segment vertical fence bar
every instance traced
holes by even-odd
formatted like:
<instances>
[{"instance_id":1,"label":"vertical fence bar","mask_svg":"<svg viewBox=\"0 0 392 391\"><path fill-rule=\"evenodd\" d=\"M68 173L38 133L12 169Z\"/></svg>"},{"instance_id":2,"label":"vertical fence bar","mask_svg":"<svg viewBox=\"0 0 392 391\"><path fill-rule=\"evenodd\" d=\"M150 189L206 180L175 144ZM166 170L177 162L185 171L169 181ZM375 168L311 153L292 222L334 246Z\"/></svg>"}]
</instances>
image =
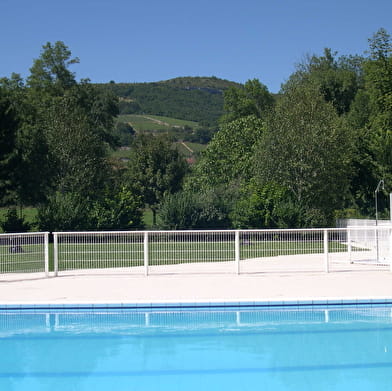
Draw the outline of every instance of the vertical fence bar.
<instances>
[{"instance_id":1,"label":"vertical fence bar","mask_svg":"<svg viewBox=\"0 0 392 391\"><path fill-rule=\"evenodd\" d=\"M329 264L328 247L328 230L324 230L323 232L324 236L324 258L325 272L328 273L329 273Z\"/></svg>"},{"instance_id":2,"label":"vertical fence bar","mask_svg":"<svg viewBox=\"0 0 392 391\"><path fill-rule=\"evenodd\" d=\"M351 263L353 263L352 258L352 253L351 236L351 229L349 228L347 228L347 246L349 261Z\"/></svg>"},{"instance_id":3,"label":"vertical fence bar","mask_svg":"<svg viewBox=\"0 0 392 391\"><path fill-rule=\"evenodd\" d=\"M149 260L148 243L148 239L149 239L147 230L144 233L144 245L143 249L144 259L144 267L145 273L144 271L145 276L148 276L148 268Z\"/></svg>"},{"instance_id":4,"label":"vertical fence bar","mask_svg":"<svg viewBox=\"0 0 392 391\"><path fill-rule=\"evenodd\" d=\"M58 262L59 264L58 255L58 235L57 233L53 233L54 247L54 276L57 277L58 275Z\"/></svg>"},{"instance_id":5,"label":"vertical fence bar","mask_svg":"<svg viewBox=\"0 0 392 391\"><path fill-rule=\"evenodd\" d=\"M50 233L46 232L44 234L44 250L45 268L45 274L47 278L49 275L49 234Z\"/></svg>"},{"instance_id":6,"label":"vertical fence bar","mask_svg":"<svg viewBox=\"0 0 392 391\"><path fill-rule=\"evenodd\" d=\"M241 231L237 230L235 232L235 258L236 270L236 274L240 274L240 232Z\"/></svg>"},{"instance_id":7,"label":"vertical fence bar","mask_svg":"<svg viewBox=\"0 0 392 391\"><path fill-rule=\"evenodd\" d=\"M392 229L389 229L389 254L390 268L391 273L392 271Z\"/></svg>"}]
</instances>

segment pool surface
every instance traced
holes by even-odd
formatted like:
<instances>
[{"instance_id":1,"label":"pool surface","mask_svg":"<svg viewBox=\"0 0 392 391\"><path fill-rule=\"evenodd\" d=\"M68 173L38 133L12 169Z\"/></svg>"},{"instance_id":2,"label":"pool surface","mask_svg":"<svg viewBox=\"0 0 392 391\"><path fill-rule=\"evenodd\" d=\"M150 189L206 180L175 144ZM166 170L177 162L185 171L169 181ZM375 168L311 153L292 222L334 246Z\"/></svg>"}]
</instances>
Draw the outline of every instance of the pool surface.
<instances>
[{"instance_id":1,"label":"pool surface","mask_svg":"<svg viewBox=\"0 0 392 391\"><path fill-rule=\"evenodd\" d=\"M53 390L128 390L147 391L266 390L390 390L392 363L392 306L385 304L373 305L338 305L255 307L250 306L162 308L104 309L48 309L42 308L0 309L0 390L36 391Z\"/></svg>"}]
</instances>

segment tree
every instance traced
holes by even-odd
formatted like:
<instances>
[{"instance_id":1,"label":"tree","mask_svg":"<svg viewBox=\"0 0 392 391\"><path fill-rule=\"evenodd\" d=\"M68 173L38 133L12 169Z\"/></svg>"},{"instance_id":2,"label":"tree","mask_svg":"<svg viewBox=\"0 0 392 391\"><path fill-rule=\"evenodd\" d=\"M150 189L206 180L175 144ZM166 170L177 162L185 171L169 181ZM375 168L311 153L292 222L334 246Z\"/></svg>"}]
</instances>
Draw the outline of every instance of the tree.
<instances>
[{"instance_id":1,"label":"tree","mask_svg":"<svg viewBox=\"0 0 392 391\"><path fill-rule=\"evenodd\" d=\"M282 88L283 92L293 86L310 85L317 89L327 102L332 103L339 115L346 113L350 110L350 106L363 82L362 66L363 58L356 56L342 56L336 59L337 53L333 53L330 48L324 48L324 56L308 56L305 61L297 66L297 70L294 74L290 76L289 80Z\"/></svg>"},{"instance_id":2,"label":"tree","mask_svg":"<svg viewBox=\"0 0 392 391\"><path fill-rule=\"evenodd\" d=\"M71 52L63 42L59 41L54 44L48 43L44 45L40 57L34 61L27 83L28 87L24 106L24 124L21 134L21 154L26 167L30 164L26 172L32 172L39 161L36 156L44 156L38 166L47 182L33 189L43 188L47 196L51 192L79 194L91 199L95 199L99 190L103 188L109 169L106 159L107 155L107 146L117 145L113 134L114 118L118 114L117 99L109 92L92 85L86 80L77 83L74 73L69 70L70 65L80 62L77 58L72 58ZM29 178L21 177L22 185L29 182ZM32 174L32 178L41 177ZM42 202L41 197L37 198Z\"/></svg>"},{"instance_id":3,"label":"tree","mask_svg":"<svg viewBox=\"0 0 392 391\"><path fill-rule=\"evenodd\" d=\"M97 193L103 186L108 168L106 162L106 149L104 144L97 133L88 115L80 106L74 104L72 98L66 96L54 99L47 111L47 115L45 119L45 132L48 148L48 152L50 156L52 164L53 185L56 190L62 193L68 192L81 194L85 197L95 198Z\"/></svg>"},{"instance_id":4,"label":"tree","mask_svg":"<svg viewBox=\"0 0 392 391\"><path fill-rule=\"evenodd\" d=\"M384 29L380 29L369 41L370 45L370 58L364 63L365 75L365 88L369 98L370 113L368 126L371 129L374 152L376 158L381 166L384 174L392 172L392 45L389 34Z\"/></svg>"},{"instance_id":5,"label":"tree","mask_svg":"<svg viewBox=\"0 0 392 391\"><path fill-rule=\"evenodd\" d=\"M91 224L94 230L110 230L114 229L119 230L125 230L141 228L143 227L142 205L141 198L130 189L124 186L123 186L118 189L107 189L98 200L94 202L91 208L90 215Z\"/></svg>"},{"instance_id":6,"label":"tree","mask_svg":"<svg viewBox=\"0 0 392 391\"><path fill-rule=\"evenodd\" d=\"M15 111L9 98L4 91L0 87L0 203L7 203L7 199L10 195L10 192L15 186L12 175L16 163L15 154L16 140L18 124Z\"/></svg>"},{"instance_id":7,"label":"tree","mask_svg":"<svg viewBox=\"0 0 392 391\"><path fill-rule=\"evenodd\" d=\"M230 227L229 212L226 203L219 189L211 190L200 192L195 192L187 190L183 190L173 194L166 194L162 202L159 212L159 228L167 230L204 229L221 229Z\"/></svg>"},{"instance_id":8,"label":"tree","mask_svg":"<svg viewBox=\"0 0 392 391\"><path fill-rule=\"evenodd\" d=\"M38 209L37 223L39 230L52 232L59 231L86 230L91 228L89 216L88 200L80 195L82 194L69 192L63 193L58 191L49 194L45 203L40 205Z\"/></svg>"},{"instance_id":9,"label":"tree","mask_svg":"<svg viewBox=\"0 0 392 391\"><path fill-rule=\"evenodd\" d=\"M269 92L266 86L261 83L257 78L246 82L243 88L230 87L224 94L224 109L225 113L221 119L221 122L226 123L245 117L253 115L259 118L263 119L274 103L274 98Z\"/></svg>"},{"instance_id":10,"label":"tree","mask_svg":"<svg viewBox=\"0 0 392 391\"><path fill-rule=\"evenodd\" d=\"M275 111L268 122L266 132L255 156L258 176L262 183L275 182L288 189L296 203L302 208L306 208L312 215L316 215L320 212L327 220L332 218L333 211L343 205L348 193L352 145L350 134L340 121L331 103L327 103L318 91L313 88L292 86L281 98L277 103Z\"/></svg>"},{"instance_id":11,"label":"tree","mask_svg":"<svg viewBox=\"0 0 392 391\"><path fill-rule=\"evenodd\" d=\"M184 176L187 171L187 164L166 136L155 136L144 134L138 134L135 139L132 147L128 173L128 179L135 187L139 189L144 203L153 211L153 223L156 224L156 214L160 203L166 193L175 193L181 189Z\"/></svg>"},{"instance_id":12,"label":"tree","mask_svg":"<svg viewBox=\"0 0 392 391\"><path fill-rule=\"evenodd\" d=\"M374 213L374 191L380 179L384 179L388 187L392 180L392 138L391 134L392 124L392 46L389 35L384 29L380 29L369 41L370 53L363 63L363 86L358 92L352 104L347 120L355 141L355 151L353 158L354 174L351 181L352 206L362 214L368 216Z\"/></svg>"},{"instance_id":13,"label":"tree","mask_svg":"<svg viewBox=\"0 0 392 391\"><path fill-rule=\"evenodd\" d=\"M223 184L229 184L235 182L248 181L253 175L253 155L257 144L261 138L264 130L264 122L255 116L251 115L246 117L240 118L228 123L221 125L220 130L216 133L204 152L202 153L201 157L194 170L194 175L192 176L193 186L198 185L201 187L212 187Z\"/></svg>"},{"instance_id":14,"label":"tree","mask_svg":"<svg viewBox=\"0 0 392 391\"><path fill-rule=\"evenodd\" d=\"M76 84L75 75L69 70L69 66L80 62L77 57L71 58L71 52L65 44L61 41L58 41L53 44L48 42L44 45L40 57L34 61L33 65L30 70L30 75L27 80L28 86L34 89L49 91L53 94L57 95L62 93L66 89L70 88Z\"/></svg>"}]
</instances>

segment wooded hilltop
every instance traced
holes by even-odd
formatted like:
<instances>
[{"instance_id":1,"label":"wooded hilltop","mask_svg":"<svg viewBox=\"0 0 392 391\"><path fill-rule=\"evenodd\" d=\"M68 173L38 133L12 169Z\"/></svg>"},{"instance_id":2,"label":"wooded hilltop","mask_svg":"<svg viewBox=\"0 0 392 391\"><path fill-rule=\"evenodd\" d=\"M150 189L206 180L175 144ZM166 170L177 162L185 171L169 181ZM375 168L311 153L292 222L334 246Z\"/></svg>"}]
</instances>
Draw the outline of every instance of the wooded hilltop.
<instances>
[{"instance_id":1,"label":"wooded hilltop","mask_svg":"<svg viewBox=\"0 0 392 391\"><path fill-rule=\"evenodd\" d=\"M213 77L188 77L153 83L120 83L94 84L87 80L77 80L71 69L79 60L62 41L45 44L25 80L18 73L0 79L0 208L0 229L6 232L39 231L139 229L147 228L164 229L271 228L321 227L334 226L337 217L374 217L376 195L379 215L387 214L388 194L392 189L392 41L387 31L381 28L369 40L369 49L365 55L339 54L326 47L322 55L309 55L282 86L279 94L271 94L261 81L252 78L243 85ZM187 159L181 151L181 145L191 151L199 145L202 151ZM34 219L26 219L24 210L36 210ZM380 180L384 180L385 188L375 192ZM151 212L153 221L146 223L146 210ZM121 159L115 154L122 150Z\"/></svg>"}]
</instances>

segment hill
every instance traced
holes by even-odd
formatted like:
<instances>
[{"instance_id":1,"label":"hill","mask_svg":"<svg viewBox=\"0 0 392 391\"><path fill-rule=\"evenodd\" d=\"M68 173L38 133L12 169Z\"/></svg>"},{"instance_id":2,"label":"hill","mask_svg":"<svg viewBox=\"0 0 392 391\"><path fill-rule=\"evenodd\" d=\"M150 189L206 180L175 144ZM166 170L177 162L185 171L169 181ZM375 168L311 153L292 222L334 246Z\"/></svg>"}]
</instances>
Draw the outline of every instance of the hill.
<instances>
[{"instance_id":1,"label":"hill","mask_svg":"<svg viewBox=\"0 0 392 391\"><path fill-rule=\"evenodd\" d=\"M120 114L129 114L154 115L196 122L201 126L212 127L216 127L218 119L223 113L223 92L231 86L239 87L241 85L237 83L213 77L180 77L169 80L149 83L117 83L113 82L105 84L101 84L102 88L108 89L115 93L120 99Z\"/></svg>"}]
</instances>

